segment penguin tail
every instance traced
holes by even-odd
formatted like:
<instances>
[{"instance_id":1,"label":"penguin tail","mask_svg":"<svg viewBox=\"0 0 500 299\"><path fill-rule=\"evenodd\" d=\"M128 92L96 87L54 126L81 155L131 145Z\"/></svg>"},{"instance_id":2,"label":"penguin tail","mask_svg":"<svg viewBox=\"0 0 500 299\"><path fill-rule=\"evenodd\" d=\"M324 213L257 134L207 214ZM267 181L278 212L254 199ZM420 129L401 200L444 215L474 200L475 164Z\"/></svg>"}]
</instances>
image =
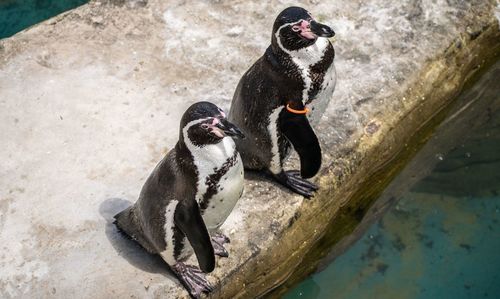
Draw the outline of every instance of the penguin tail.
<instances>
[{"instance_id":1,"label":"penguin tail","mask_svg":"<svg viewBox=\"0 0 500 299\"><path fill-rule=\"evenodd\" d=\"M137 220L137 217L135 213L135 206L132 206L119 213L114 216L114 223L120 232L129 238L137 242L150 253L158 253L147 239L144 234L142 228Z\"/></svg>"}]
</instances>

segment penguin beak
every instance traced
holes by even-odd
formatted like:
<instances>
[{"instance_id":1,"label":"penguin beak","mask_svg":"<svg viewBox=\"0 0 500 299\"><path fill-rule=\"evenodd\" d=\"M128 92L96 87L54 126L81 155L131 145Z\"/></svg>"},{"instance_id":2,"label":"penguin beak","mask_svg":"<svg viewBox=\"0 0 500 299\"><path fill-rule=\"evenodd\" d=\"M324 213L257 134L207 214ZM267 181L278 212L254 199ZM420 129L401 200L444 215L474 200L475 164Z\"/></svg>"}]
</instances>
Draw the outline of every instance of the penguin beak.
<instances>
[{"instance_id":1,"label":"penguin beak","mask_svg":"<svg viewBox=\"0 0 500 299\"><path fill-rule=\"evenodd\" d=\"M310 23L311 32L320 37L325 37L329 38L334 36L335 34L335 32L328 26L317 22L313 20Z\"/></svg>"},{"instance_id":2,"label":"penguin beak","mask_svg":"<svg viewBox=\"0 0 500 299\"><path fill-rule=\"evenodd\" d=\"M215 126L218 128L227 136L239 138L243 139L245 136L238 127L231 123L225 119L220 119L220 122Z\"/></svg>"}]
</instances>

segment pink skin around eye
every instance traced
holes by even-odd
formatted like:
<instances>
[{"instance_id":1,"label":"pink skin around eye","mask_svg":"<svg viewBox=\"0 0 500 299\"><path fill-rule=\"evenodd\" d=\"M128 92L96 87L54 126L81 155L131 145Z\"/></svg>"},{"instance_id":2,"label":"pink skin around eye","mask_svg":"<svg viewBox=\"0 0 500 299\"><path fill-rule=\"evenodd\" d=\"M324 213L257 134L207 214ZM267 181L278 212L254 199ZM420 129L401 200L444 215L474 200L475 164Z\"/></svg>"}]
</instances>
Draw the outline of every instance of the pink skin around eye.
<instances>
[{"instance_id":1,"label":"pink skin around eye","mask_svg":"<svg viewBox=\"0 0 500 299\"><path fill-rule=\"evenodd\" d=\"M311 31L310 26L310 22L308 21L302 20L300 24L293 26L295 27L299 27L300 31L300 35L305 38L310 39L315 39L318 37L312 32Z\"/></svg>"}]
</instances>

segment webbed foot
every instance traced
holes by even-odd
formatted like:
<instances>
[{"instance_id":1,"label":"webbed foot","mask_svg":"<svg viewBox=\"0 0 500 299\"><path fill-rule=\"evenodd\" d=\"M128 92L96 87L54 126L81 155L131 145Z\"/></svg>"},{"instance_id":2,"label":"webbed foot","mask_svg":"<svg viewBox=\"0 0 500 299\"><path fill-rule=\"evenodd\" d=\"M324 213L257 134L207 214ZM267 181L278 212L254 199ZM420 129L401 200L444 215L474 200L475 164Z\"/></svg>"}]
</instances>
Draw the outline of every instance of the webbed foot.
<instances>
[{"instance_id":1,"label":"webbed foot","mask_svg":"<svg viewBox=\"0 0 500 299\"><path fill-rule=\"evenodd\" d=\"M318 186L302 178L299 171L295 170L290 171L284 171L274 176L277 180L279 182L283 185L288 188L292 191L301 195L307 198L313 197L313 193L319 189Z\"/></svg>"},{"instance_id":2,"label":"webbed foot","mask_svg":"<svg viewBox=\"0 0 500 299\"><path fill-rule=\"evenodd\" d=\"M214 249L214 253L219 256L222 257L228 257L229 255L227 251L224 247L223 244L230 243L230 239L226 236L221 233L215 233L212 237L212 244Z\"/></svg>"},{"instance_id":3,"label":"webbed foot","mask_svg":"<svg viewBox=\"0 0 500 299\"><path fill-rule=\"evenodd\" d=\"M213 291L213 288L210 284L206 278L204 273L197 267L191 265L187 265L181 262L177 262L172 268L172 269L176 274L181 282L188 291L193 298L201 298L201 293L209 293Z\"/></svg>"}]
</instances>

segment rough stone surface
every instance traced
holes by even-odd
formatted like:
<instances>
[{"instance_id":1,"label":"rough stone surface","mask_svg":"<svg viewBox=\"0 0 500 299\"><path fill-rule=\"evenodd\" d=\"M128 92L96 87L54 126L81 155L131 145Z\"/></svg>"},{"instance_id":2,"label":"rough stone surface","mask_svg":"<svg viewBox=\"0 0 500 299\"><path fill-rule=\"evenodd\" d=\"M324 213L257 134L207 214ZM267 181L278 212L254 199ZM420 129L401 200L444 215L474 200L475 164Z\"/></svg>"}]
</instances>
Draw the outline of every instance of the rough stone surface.
<instances>
[{"instance_id":1,"label":"rough stone surface","mask_svg":"<svg viewBox=\"0 0 500 299\"><path fill-rule=\"evenodd\" d=\"M137 246L117 233L111 222L112 215L135 200L145 179L157 162L176 142L181 114L193 102L206 99L228 109L237 82L246 69L261 55L269 43L272 23L278 12L290 5L281 0L258 3L236 0L184 2L107 0L95 1L0 41L0 217L0 297L139 297L188 298L159 258L145 253ZM336 41L338 81L334 97L317 130L324 153L323 171L316 179L322 188L317 197L309 202L255 175L247 175L244 196L222 229L231 239L229 259L218 259L216 270L208 277L217 287L211 298L251 298L275 287L286 279L324 233L332 219L338 219L340 208L364 202L352 196L370 181L370 177L399 151L422 124L448 103L471 73L488 58L499 53L498 9L494 1L395 0L345 1L311 1L299 1L324 23L331 24L337 34ZM348 234L353 227L346 227L343 232ZM296 158L288 164L297 166Z\"/></svg>"}]
</instances>

